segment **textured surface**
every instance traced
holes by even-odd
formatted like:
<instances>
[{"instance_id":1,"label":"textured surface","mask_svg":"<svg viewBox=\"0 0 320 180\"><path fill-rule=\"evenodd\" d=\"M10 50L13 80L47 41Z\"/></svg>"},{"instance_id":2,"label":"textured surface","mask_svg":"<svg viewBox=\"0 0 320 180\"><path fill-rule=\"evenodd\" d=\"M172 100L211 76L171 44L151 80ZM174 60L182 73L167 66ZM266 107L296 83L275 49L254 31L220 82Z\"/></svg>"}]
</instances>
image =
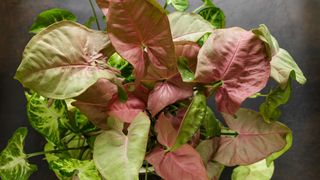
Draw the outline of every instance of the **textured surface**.
<instances>
[{"instance_id":1,"label":"textured surface","mask_svg":"<svg viewBox=\"0 0 320 180\"><path fill-rule=\"evenodd\" d=\"M294 135L293 148L275 161L275 173L272 180L284 180L319 179L320 142L319 138L320 134L320 108L319 104L320 100L320 76L319 72L320 64L320 50L319 52L320 37L318 34L320 31L320 0L258 0L254 1L250 0L216 0L215 2L225 11L227 19L227 27L234 26L240 26L246 29L256 27L263 22L268 26L272 33L278 40L281 47L288 50L296 60L308 79L307 84L302 87L294 83L293 92L293 96L287 105L283 107L283 114L280 120L292 128ZM13 79L14 73L20 62L23 49L32 35L27 32L37 14L46 9L54 7L66 8L69 9L77 15L80 22L84 23L91 14L90 9L86 0L69 0L65 1L55 0L1 0L0 5L0 100L0 118L1 122L0 133L0 149L4 148L7 141L17 127L28 124L25 107L26 103L23 92L23 89L19 82ZM39 165L39 171L31 176L31 180L38 180L45 179L47 180L56 179L48 169L45 162L41 160L42 156L31 159ZM26 140L27 144L26 152L42 151L40 147L45 143L35 131L31 130ZM200 0L191 0L193 5L202 3ZM223 173L224 179L231 179L227 176L228 170ZM247 106L258 108L250 103L246 103Z\"/></svg>"}]
</instances>

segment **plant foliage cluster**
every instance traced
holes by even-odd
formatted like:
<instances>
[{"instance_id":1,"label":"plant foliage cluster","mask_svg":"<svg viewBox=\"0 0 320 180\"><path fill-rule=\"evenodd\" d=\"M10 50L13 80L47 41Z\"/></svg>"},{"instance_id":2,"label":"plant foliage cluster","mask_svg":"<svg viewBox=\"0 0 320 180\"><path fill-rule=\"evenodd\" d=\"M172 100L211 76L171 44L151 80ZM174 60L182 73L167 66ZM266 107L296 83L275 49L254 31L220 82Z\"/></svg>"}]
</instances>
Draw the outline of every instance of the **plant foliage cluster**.
<instances>
[{"instance_id":1,"label":"plant foliage cluster","mask_svg":"<svg viewBox=\"0 0 320 180\"><path fill-rule=\"evenodd\" d=\"M274 170L273 161L289 149L292 143L292 131L278 120L281 114L279 106L287 103L292 92L291 85L294 80L301 84L305 83L306 79L296 63L287 51L281 48L266 26L261 25L255 29L247 30L237 27L225 28L225 17L223 11L208 0L192 13L184 12L189 6L188 0L167 0L163 8L156 0L96 0L106 18L106 31L100 30L99 19L95 12L84 25L77 23L77 18L71 12L61 9L51 9L41 13L36 19L30 30L34 35L24 50L22 62L18 68L15 77L25 87L29 89L26 93L28 119L33 128L43 136L47 141L43 152L26 154L23 149L27 128L19 128L9 141L7 147L0 153L0 176L2 180L20 179L28 179L37 169L36 165L30 164L27 159L43 154L50 167L59 179L68 179L93 180L97 179L117 180L138 179L140 173L144 173L146 178L151 173L169 180L187 179L198 180L218 179L224 167L237 166L232 173L232 180L257 179L266 180L271 178ZM260 105L259 112L239 107L247 98L263 98L264 102ZM267 94L260 93L271 77L278 85ZM207 98L214 97L216 111L207 105ZM170 13L165 9L171 5L177 12ZM222 114L223 119L218 119L214 112ZM92 29L93 22L97 22L97 30Z\"/></svg>"}]
</instances>

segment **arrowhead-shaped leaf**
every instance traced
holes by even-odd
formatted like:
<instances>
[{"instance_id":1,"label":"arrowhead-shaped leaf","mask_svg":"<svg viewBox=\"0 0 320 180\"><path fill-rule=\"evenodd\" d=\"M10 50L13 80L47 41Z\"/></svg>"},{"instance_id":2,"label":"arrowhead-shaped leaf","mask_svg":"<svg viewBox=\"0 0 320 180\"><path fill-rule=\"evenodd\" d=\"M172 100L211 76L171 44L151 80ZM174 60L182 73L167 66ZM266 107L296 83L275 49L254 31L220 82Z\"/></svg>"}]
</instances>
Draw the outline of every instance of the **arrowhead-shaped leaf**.
<instances>
[{"instance_id":1,"label":"arrowhead-shaped leaf","mask_svg":"<svg viewBox=\"0 0 320 180\"><path fill-rule=\"evenodd\" d=\"M281 114L281 112L278 108L279 106L287 103L291 95L292 87L291 89L291 84L289 81L287 85L284 90L280 87L273 89L271 91L267 96L264 103L261 104L259 108L261 114L266 122L270 122L278 120Z\"/></svg>"},{"instance_id":2,"label":"arrowhead-shaped leaf","mask_svg":"<svg viewBox=\"0 0 320 180\"><path fill-rule=\"evenodd\" d=\"M166 81L164 82L160 82L156 84L154 89L150 92L149 97L148 104L148 108L154 116L164 108L169 105L174 103L179 100L181 100L192 96L193 91L191 86L183 86L182 82L178 83L175 83Z\"/></svg>"},{"instance_id":3,"label":"arrowhead-shaped leaf","mask_svg":"<svg viewBox=\"0 0 320 180\"><path fill-rule=\"evenodd\" d=\"M227 166L242 165L248 165L256 162L266 158L273 153L282 150L286 145L286 135L292 131L282 124L277 122L267 123L263 120L262 116L257 112L251 110L245 109L240 109L235 115L236 117L226 114L224 114L225 121L230 128L239 134L235 137L221 137L219 147L213 159Z\"/></svg>"},{"instance_id":4,"label":"arrowhead-shaped leaf","mask_svg":"<svg viewBox=\"0 0 320 180\"><path fill-rule=\"evenodd\" d=\"M68 111L67 106L64 100L51 100L47 98L41 96L35 93L29 98L28 97L27 112L29 121L33 128L43 136L50 142L56 145L61 145L61 139L66 129L66 124L69 120L68 115Z\"/></svg>"},{"instance_id":5,"label":"arrowhead-shaped leaf","mask_svg":"<svg viewBox=\"0 0 320 180\"><path fill-rule=\"evenodd\" d=\"M122 1L116 0L109 0L109 6L107 15L107 30L113 45L119 54L133 65L135 69L134 71L137 79L141 79L144 75L145 71L145 66L148 60L156 67L160 69L170 69L175 65L174 48L170 31L169 22L166 14L162 7L154 0L126 0Z\"/></svg>"},{"instance_id":6,"label":"arrowhead-shaped leaf","mask_svg":"<svg viewBox=\"0 0 320 180\"><path fill-rule=\"evenodd\" d=\"M222 80L224 84L216 91L216 99L219 111L234 114L239 109L240 105L246 98L259 91L265 86L269 78L270 72L270 63L268 59L263 41L262 41L250 31L246 31L240 28L231 28L227 29L216 30L209 38L199 52L196 74L196 80L203 83L213 83Z\"/></svg>"},{"instance_id":7,"label":"arrowhead-shaped leaf","mask_svg":"<svg viewBox=\"0 0 320 180\"><path fill-rule=\"evenodd\" d=\"M274 165L272 162L271 166L267 166L266 160L265 159L251 165L243 166L239 166L233 170L232 176L232 180L270 180L273 174L274 170Z\"/></svg>"},{"instance_id":8,"label":"arrowhead-shaped leaf","mask_svg":"<svg viewBox=\"0 0 320 180\"><path fill-rule=\"evenodd\" d=\"M213 31L213 26L199 15L192 13L175 12L168 15L170 23L170 25L172 36L174 41L191 41L196 42L203 36L207 33L208 33Z\"/></svg>"},{"instance_id":9,"label":"arrowhead-shaped leaf","mask_svg":"<svg viewBox=\"0 0 320 180\"><path fill-rule=\"evenodd\" d=\"M108 108L108 115L115 117L115 118L124 122L131 123L133 120L138 114L139 113L144 111L146 106L146 105L143 101L136 97L132 95L129 95L129 97L127 101L125 102L121 102L120 100L116 99Z\"/></svg>"},{"instance_id":10,"label":"arrowhead-shaped leaf","mask_svg":"<svg viewBox=\"0 0 320 180\"><path fill-rule=\"evenodd\" d=\"M139 113L135 118L130 125L128 129L128 134L126 135L122 132L122 128L116 128L109 130L105 131L96 138L94 146L93 158L96 166L99 171L104 178L112 180L127 180L138 179L139 170L142 165L145 155L148 138L150 123L148 116L143 113Z\"/></svg>"},{"instance_id":11,"label":"arrowhead-shaped leaf","mask_svg":"<svg viewBox=\"0 0 320 180\"><path fill-rule=\"evenodd\" d=\"M267 26L262 24L257 29L253 29L252 32L259 36L259 38L265 42L268 54L271 60L271 77L280 84L282 88L286 87L288 81L292 70L295 74L294 78L297 82L301 84L305 84L306 83L306 79L303 74L303 73L299 67L291 56L286 50L279 48L279 45L277 41L271 34Z\"/></svg>"},{"instance_id":12,"label":"arrowhead-shaped leaf","mask_svg":"<svg viewBox=\"0 0 320 180\"><path fill-rule=\"evenodd\" d=\"M107 35L103 32L91 30L79 24L69 21L64 21L53 24L33 37L26 47L23 55L23 59L16 73L15 77L26 87L34 90L45 97L56 99L63 99L75 97L80 95L100 78L104 78L114 81L116 77L113 72L107 69L106 60L114 51Z\"/></svg>"},{"instance_id":13,"label":"arrowhead-shaped leaf","mask_svg":"<svg viewBox=\"0 0 320 180\"><path fill-rule=\"evenodd\" d=\"M196 132L199 129L202 122L206 115L206 107L207 109L206 103L206 99L205 95L201 92L196 92L195 97L194 95L193 100L190 105L181 123L175 143L171 150L174 151L181 146L189 141Z\"/></svg>"},{"instance_id":14,"label":"arrowhead-shaped leaf","mask_svg":"<svg viewBox=\"0 0 320 180\"><path fill-rule=\"evenodd\" d=\"M57 170L62 174L68 177L74 176L72 177L75 178L77 177L80 180L100 180L101 178L98 171L95 166L93 161L91 160L86 160L80 161L82 160L67 158L69 159L61 159L53 161L51 167L52 168Z\"/></svg>"},{"instance_id":15,"label":"arrowhead-shaped leaf","mask_svg":"<svg viewBox=\"0 0 320 180\"><path fill-rule=\"evenodd\" d=\"M199 155L189 144L185 144L173 152L166 152L161 148L155 148L146 158L149 163L152 164L156 171L162 178L170 180L182 179L195 180L208 180L207 172Z\"/></svg>"},{"instance_id":16,"label":"arrowhead-shaped leaf","mask_svg":"<svg viewBox=\"0 0 320 180\"><path fill-rule=\"evenodd\" d=\"M77 19L75 15L69 11L64 9L54 8L42 12L38 15L35 21L29 31L33 33L38 33L46 28L52 24L56 23L57 22L65 20L76 21Z\"/></svg>"},{"instance_id":17,"label":"arrowhead-shaped leaf","mask_svg":"<svg viewBox=\"0 0 320 180\"><path fill-rule=\"evenodd\" d=\"M170 148L174 145L177 135L177 130L175 129L174 128L169 119L162 113L159 117L156 123L155 128L157 132L157 139L159 142L160 143L168 148Z\"/></svg>"},{"instance_id":18,"label":"arrowhead-shaped leaf","mask_svg":"<svg viewBox=\"0 0 320 180\"><path fill-rule=\"evenodd\" d=\"M24 141L26 137L27 133L27 129L25 128L20 128L16 130L14 134L8 142L7 146L6 147L0 154L0 176L2 180L10 180L15 179L24 180L28 180L31 174L37 170L36 166L28 163L27 160L27 156L24 152L23 147L24 149Z\"/></svg>"}]
</instances>

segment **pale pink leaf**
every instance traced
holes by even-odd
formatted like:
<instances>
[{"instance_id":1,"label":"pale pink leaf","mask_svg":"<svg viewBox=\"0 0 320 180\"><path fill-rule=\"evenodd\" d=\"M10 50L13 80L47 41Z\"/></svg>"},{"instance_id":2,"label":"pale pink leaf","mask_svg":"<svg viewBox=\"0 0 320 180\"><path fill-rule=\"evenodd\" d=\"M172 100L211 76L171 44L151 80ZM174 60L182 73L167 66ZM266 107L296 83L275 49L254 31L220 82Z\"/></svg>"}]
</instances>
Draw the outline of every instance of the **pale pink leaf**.
<instances>
[{"instance_id":1,"label":"pale pink leaf","mask_svg":"<svg viewBox=\"0 0 320 180\"><path fill-rule=\"evenodd\" d=\"M109 0L109 6L107 15L107 30L111 41L117 52L134 66L135 70L136 78L140 79L144 75L146 62L149 61L156 67L160 69L171 69L175 64L175 60L174 47L170 30L169 23L166 13L160 5L154 0Z\"/></svg>"},{"instance_id":2,"label":"pale pink leaf","mask_svg":"<svg viewBox=\"0 0 320 180\"><path fill-rule=\"evenodd\" d=\"M128 100L125 102L121 102L120 100L116 99L108 108L108 115L112 116L124 122L131 123L134 118L141 112L143 112L146 106L144 102L138 98L130 94L129 95Z\"/></svg>"},{"instance_id":3,"label":"pale pink leaf","mask_svg":"<svg viewBox=\"0 0 320 180\"><path fill-rule=\"evenodd\" d=\"M240 28L230 28L226 29L216 30L209 38L201 49L198 56L198 62L196 72L196 81L204 83L212 83L221 80L223 81L223 85L216 91L216 99L219 110L233 115L239 108L241 103L248 97L255 93L260 91L266 84L270 75L270 64L264 43L255 35L251 31L247 31Z\"/></svg>"},{"instance_id":4,"label":"pale pink leaf","mask_svg":"<svg viewBox=\"0 0 320 180\"><path fill-rule=\"evenodd\" d=\"M259 161L267 157L273 153L279 151L285 147L286 143L286 135L291 132L289 128L282 124L278 122L266 123L263 118L259 113L252 110L246 109L241 108L235 115L236 117L227 114L223 114L226 122L229 128L237 132L239 134L235 137L221 137L219 147L215 155L214 159L222 164L227 166L242 165L248 165Z\"/></svg>"},{"instance_id":5,"label":"pale pink leaf","mask_svg":"<svg viewBox=\"0 0 320 180\"><path fill-rule=\"evenodd\" d=\"M154 167L156 172L163 178L167 180L175 180L179 179L188 180L208 180L207 172L199 155L189 144L185 144L173 152L169 152L165 153L163 149L157 148L146 157L146 160Z\"/></svg>"},{"instance_id":6,"label":"pale pink leaf","mask_svg":"<svg viewBox=\"0 0 320 180\"><path fill-rule=\"evenodd\" d=\"M171 148L175 142L176 137L177 135L177 131L172 125L169 119L162 113L159 117L156 123L155 128L157 132L157 138L159 142L160 143L165 146L169 148Z\"/></svg>"}]
</instances>

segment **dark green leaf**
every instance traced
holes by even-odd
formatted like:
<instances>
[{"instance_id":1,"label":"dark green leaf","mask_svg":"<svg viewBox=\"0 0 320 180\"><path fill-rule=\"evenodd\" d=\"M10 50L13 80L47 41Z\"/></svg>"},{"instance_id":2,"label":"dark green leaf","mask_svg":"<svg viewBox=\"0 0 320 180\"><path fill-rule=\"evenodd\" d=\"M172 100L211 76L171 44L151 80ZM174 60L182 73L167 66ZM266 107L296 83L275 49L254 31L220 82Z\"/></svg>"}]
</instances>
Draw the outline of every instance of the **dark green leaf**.
<instances>
[{"instance_id":1,"label":"dark green leaf","mask_svg":"<svg viewBox=\"0 0 320 180\"><path fill-rule=\"evenodd\" d=\"M175 143L171 149L171 151L173 151L180 147L182 145L188 142L199 128L202 122L206 115L206 107L207 109L206 102L206 97L203 92L201 92L197 91L186 113L180 126L177 138Z\"/></svg>"},{"instance_id":2,"label":"dark green leaf","mask_svg":"<svg viewBox=\"0 0 320 180\"><path fill-rule=\"evenodd\" d=\"M121 102L126 102L128 100L128 96L127 92L122 88L124 87L118 86L117 85L118 89L118 97Z\"/></svg>"},{"instance_id":3,"label":"dark green leaf","mask_svg":"<svg viewBox=\"0 0 320 180\"><path fill-rule=\"evenodd\" d=\"M210 107L207 106L206 115L203 121L204 132L203 133L206 138L210 138L216 136L214 137L220 136L221 130L220 122L219 121L215 116L214 112L212 111Z\"/></svg>"},{"instance_id":4,"label":"dark green leaf","mask_svg":"<svg viewBox=\"0 0 320 180\"><path fill-rule=\"evenodd\" d=\"M118 53L115 53L109 58L108 63L109 65L121 71L121 77L124 78L125 78L125 83L132 82L134 81L134 77L132 73L133 71L133 66L127 61L121 57Z\"/></svg>"},{"instance_id":5,"label":"dark green leaf","mask_svg":"<svg viewBox=\"0 0 320 180\"><path fill-rule=\"evenodd\" d=\"M33 128L38 132L50 142L56 145L60 145L61 143L60 141L64 132L66 131L66 125L69 121L68 116L67 106L64 100L54 100L43 97L36 93L34 93L30 98L30 95L26 93L27 98L29 95L27 106L27 112L29 121Z\"/></svg>"},{"instance_id":6,"label":"dark green leaf","mask_svg":"<svg viewBox=\"0 0 320 180\"><path fill-rule=\"evenodd\" d=\"M101 178L99 175L99 173L94 164L93 160L86 160L82 161L77 159L73 159L69 158L70 159L62 159L56 160L52 162L52 168L58 171L65 176L69 177L71 176L76 177L80 180L100 180Z\"/></svg>"},{"instance_id":7,"label":"dark green leaf","mask_svg":"<svg viewBox=\"0 0 320 180\"><path fill-rule=\"evenodd\" d=\"M35 21L32 26L29 30L32 33L37 33L48 27L50 25L56 22L62 21L65 20L76 21L77 19L75 15L67 10L55 8L53 9L51 9L44 11L38 15Z\"/></svg>"},{"instance_id":8,"label":"dark green leaf","mask_svg":"<svg viewBox=\"0 0 320 180\"><path fill-rule=\"evenodd\" d=\"M224 13L220 8L213 6L206 6L206 7L202 9L197 13L200 15L206 20L211 23L214 27L216 29L220 29L225 27L225 17Z\"/></svg>"},{"instance_id":9,"label":"dark green leaf","mask_svg":"<svg viewBox=\"0 0 320 180\"><path fill-rule=\"evenodd\" d=\"M8 143L6 147L0 154L0 176L2 180L11 180L15 179L20 180L27 180L31 174L37 170L36 166L28 163L27 160L27 156L24 152L24 141L26 137L27 133L27 128L18 128L8 142Z\"/></svg>"},{"instance_id":10,"label":"dark green leaf","mask_svg":"<svg viewBox=\"0 0 320 180\"><path fill-rule=\"evenodd\" d=\"M275 88L277 89L272 89L270 93L267 96L265 102L260 105L260 112L266 122L270 122L275 121L280 117L281 113L281 112L278 108L279 106L287 103L290 97L292 88L291 87L291 83L290 80L284 90L280 87Z\"/></svg>"},{"instance_id":11,"label":"dark green leaf","mask_svg":"<svg viewBox=\"0 0 320 180\"><path fill-rule=\"evenodd\" d=\"M193 81L195 77L194 73L190 68L188 63L188 59L187 59L183 57L179 57L178 60L178 69L182 78L183 81L186 82L191 82Z\"/></svg>"}]
</instances>

